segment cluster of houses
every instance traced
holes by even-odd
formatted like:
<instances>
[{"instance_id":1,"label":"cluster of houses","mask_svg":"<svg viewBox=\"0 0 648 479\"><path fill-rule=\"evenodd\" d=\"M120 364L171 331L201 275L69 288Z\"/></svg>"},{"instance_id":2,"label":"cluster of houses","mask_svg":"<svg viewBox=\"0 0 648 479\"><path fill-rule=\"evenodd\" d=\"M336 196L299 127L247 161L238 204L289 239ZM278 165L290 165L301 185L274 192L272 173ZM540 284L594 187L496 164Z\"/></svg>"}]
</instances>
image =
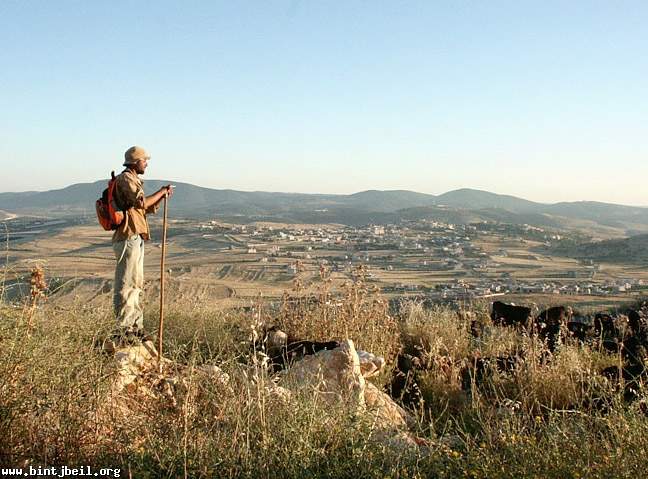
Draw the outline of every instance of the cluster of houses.
<instances>
[{"instance_id":1,"label":"cluster of houses","mask_svg":"<svg viewBox=\"0 0 648 479\"><path fill-rule=\"evenodd\" d=\"M447 299L490 297L509 293L575 295L597 295L622 294L644 286L641 280L629 279L614 281L592 281L600 268L592 263L582 265L577 269L535 281L515 279L509 272L501 272L502 266L473 244L475 237L484 234L496 234L523 241L530 238L541 241L560 241L561 236L537 227L528 225L504 225L485 223L458 225L424 220L396 225L301 227L262 225L222 225L215 221L200 225L200 229L221 233L244 236L242 246L248 255L261 255L260 262L275 262L282 257L325 264L333 271L350 270L359 263L371 265L375 271L455 271L466 277L446 284L437 284L433 287L408 283L387 285L382 289L388 293L422 293L432 298ZM287 274L297 274L297 267L292 262L285 265ZM508 249L499 249L495 255L509 256ZM493 279L493 272L501 274L498 279Z\"/></svg>"},{"instance_id":2,"label":"cluster of houses","mask_svg":"<svg viewBox=\"0 0 648 479\"><path fill-rule=\"evenodd\" d=\"M487 298L511 293L530 294L580 295L606 296L627 293L646 287L646 282L639 279L627 279L597 283L586 282L582 283L573 282L569 283L539 281L535 282L529 282L509 280L505 281L479 282L475 284L470 284L460 279L451 283L437 285L434 289L426 291L428 297L439 299L466 299ZM423 287L414 288L410 286L400 285L403 286L392 291L422 291Z\"/></svg>"},{"instance_id":3,"label":"cluster of houses","mask_svg":"<svg viewBox=\"0 0 648 479\"><path fill-rule=\"evenodd\" d=\"M216 221L209 221L198 226L201 231L208 231L218 233L226 232L234 234L241 234L249 236L250 242L270 242L274 241L331 245L371 245L392 247L396 244L396 249L431 251L435 248L445 248L449 254L461 254L462 243L469 242L470 237L466 236L467 232L476 231L476 227L469 225L457 225L432 222L426 225L426 231L418 231L407 226L397 225L371 225L359 227L345 226L323 228L307 228L287 227L279 228L271 226L255 225L231 225L225 226ZM464 241L457 241L460 237ZM433 237L428 233L434 233Z\"/></svg>"}]
</instances>

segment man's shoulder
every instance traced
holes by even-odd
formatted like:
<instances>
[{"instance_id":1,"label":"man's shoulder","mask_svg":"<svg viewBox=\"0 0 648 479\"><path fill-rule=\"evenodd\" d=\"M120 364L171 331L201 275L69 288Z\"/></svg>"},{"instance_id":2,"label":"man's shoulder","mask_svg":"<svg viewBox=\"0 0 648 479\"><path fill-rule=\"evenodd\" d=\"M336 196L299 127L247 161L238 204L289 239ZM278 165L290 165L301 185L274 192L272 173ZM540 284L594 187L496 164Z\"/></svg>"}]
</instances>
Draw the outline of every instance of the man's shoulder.
<instances>
[{"instance_id":1,"label":"man's shoulder","mask_svg":"<svg viewBox=\"0 0 648 479\"><path fill-rule=\"evenodd\" d=\"M137 173L132 170L127 168L118 175L116 177L116 181L120 183L125 183L131 185L142 186L142 181L137 174Z\"/></svg>"}]
</instances>

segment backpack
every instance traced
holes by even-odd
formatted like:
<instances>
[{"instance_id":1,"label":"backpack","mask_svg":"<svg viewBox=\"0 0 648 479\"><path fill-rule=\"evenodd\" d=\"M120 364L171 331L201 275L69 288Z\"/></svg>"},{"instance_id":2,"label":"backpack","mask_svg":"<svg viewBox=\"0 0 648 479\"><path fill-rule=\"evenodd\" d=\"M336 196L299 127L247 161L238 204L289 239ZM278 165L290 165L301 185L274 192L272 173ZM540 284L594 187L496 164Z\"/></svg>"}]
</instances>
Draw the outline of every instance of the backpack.
<instances>
[{"instance_id":1,"label":"backpack","mask_svg":"<svg viewBox=\"0 0 648 479\"><path fill-rule=\"evenodd\" d=\"M111 173L111 178L108 183L108 187L103 192L101 197L95 203L97 217L100 225L107 231L114 230L124 221L124 212L118 209L114 199L114 194L116 182L117 181L113 170Z\"/></svg>"}]
</instances>

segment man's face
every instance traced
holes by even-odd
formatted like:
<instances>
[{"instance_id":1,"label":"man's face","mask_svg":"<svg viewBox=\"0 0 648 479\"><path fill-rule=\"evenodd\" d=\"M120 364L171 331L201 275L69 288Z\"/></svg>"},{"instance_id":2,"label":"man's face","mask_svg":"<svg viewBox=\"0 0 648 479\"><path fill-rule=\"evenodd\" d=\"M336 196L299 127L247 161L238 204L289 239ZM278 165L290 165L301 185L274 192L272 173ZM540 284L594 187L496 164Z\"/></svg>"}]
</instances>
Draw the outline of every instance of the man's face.
<instances>
[{"instance_id":1,"label":"man's face","mask_svg":"<svg viewBox=\"0 0 648 479\"><path fill-rule=\"evenodd\" d=\"M139 174L144 174L148 164L148 158L138 160L134 165L134 170Z\"/></svg>"}]
</instances>

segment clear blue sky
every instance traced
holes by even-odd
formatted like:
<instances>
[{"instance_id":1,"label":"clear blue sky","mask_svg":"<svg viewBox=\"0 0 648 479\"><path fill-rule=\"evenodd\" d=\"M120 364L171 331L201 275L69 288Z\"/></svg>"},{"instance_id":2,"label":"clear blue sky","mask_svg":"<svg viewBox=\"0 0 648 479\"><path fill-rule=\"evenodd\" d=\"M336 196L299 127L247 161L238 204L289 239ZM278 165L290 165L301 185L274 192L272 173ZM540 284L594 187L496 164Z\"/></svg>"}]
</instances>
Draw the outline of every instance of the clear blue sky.
<instances>
[{"instance_id":1,"label":"clear blue sky","mask_svg":"<svg viewBox=\"0 0 648 479\"><path fill-rule=\"evenodd\" d=\"M100 179L119 168L124 149L135 143L148 148L153 156L146 177L189 182L207 187L275 191L348 193L369 189L406 189L435 194L466 186L548 202L587 199L648 206L648 2L644 1L296 1L14 1L0 1L0 191L43 190Z\"/></svg>"}]
</instances>

